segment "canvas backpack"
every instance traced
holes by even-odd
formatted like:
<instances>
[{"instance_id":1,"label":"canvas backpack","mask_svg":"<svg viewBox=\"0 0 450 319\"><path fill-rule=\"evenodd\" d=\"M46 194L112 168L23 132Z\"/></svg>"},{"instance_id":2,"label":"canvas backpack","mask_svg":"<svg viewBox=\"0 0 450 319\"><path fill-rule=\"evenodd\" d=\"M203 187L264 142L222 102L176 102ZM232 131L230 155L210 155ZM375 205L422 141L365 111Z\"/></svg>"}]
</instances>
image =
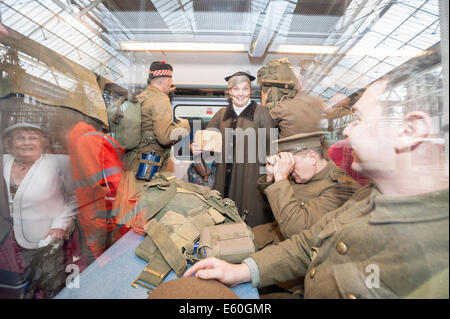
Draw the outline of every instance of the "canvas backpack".
<instances>
[{"instance_id":1,"label":"canvas backpack","mask_svg":"<svg viewBox=\"0 0 450 319\"><path fill-rule=\"evenodd\" d=\"M295 96L297 92L297 78L295 75L291 64L287 58L283 58L275 60L269 62L258 71L257 76L257 82L262 88L263 92L267 92L270 88L271 91L268 97L266 106L270 110L281 100L285 98L291 98Z\"/></svg>"},{"instance_id":2,"label":"canvas backpack","mask_svg":"<svg viewBox=\"0 0 450 319\"><path fill-rule=\"evenodd\" d=\"M134 97L129 98L125 96L117 101L107 112L110 131L110 135L118 141L125 150L130 150L136 147L140 143L141 137L141 103Z\"/></svg>"}]
</instances>

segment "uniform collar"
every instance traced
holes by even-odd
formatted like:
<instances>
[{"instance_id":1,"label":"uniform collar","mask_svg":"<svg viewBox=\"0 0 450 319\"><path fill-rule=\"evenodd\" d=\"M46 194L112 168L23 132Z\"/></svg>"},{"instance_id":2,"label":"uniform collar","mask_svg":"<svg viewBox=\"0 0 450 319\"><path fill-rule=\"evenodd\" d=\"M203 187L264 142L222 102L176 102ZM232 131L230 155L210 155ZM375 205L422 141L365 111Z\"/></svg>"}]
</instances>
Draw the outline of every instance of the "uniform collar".
<instances>
[{"instance_id":1,"label":"uniform collar","mask_svg":"<svg viewBox=\"0 0 450 319\"><path fill-rule=\"evenodd\" d=\"M336 167L332 161L328 161L327 165L318 173L312 177L310 181L321 180L325 178L331 174L331 173L335 166Z\"/></svg>"},{"instance_id":2,"label":"uniform collar","mask_svg":"<svg viewBox=\"0 0 450 319\"><path fill-rule=\"evenodd\" d=\"M137 94L137 98L141 103L142 101L142 100L146 98L149 93L153 91L158 93L165 94L164 92L163 92L158 88L152 85L148 85L146 89L144 89L138 96Z\"/></svg>"},{"instance_id":3,"label":"uniform collar","mask_svg":"<svg viewBox=\"0 0 450 319\"><path fill-rule=\"evenodd\" d=\"M257 105L255 101L252 100L248 106L241 112L239 116L235 113L233 106L234 105L230 102L225 112L223 120L225 121L230 118L237 118L242 117L247 119L251 121L253 121L256 108Z\"/></svg>"},{"instance_id":4,"label":"uniform collar","mask_svg":"<svg viewBox=\"0 0 450 319\"><path fill-rule=\"evenodd\" d=\"M386 223L397 223L420 222L430 221L440 219L444 219L449 217L449 189L442 190L418 195L397 197L388 196L382 195L375 187L371 195L370 200L374 206L374 210L369 222L373 224Z\"/></svg>"}]
</instances>

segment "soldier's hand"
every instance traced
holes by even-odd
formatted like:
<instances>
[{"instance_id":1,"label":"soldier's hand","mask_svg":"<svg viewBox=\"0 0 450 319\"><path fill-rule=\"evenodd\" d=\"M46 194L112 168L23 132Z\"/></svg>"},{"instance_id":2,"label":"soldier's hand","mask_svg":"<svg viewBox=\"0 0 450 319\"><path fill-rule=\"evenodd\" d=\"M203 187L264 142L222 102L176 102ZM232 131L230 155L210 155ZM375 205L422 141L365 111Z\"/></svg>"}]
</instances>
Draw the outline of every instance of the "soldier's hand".
<instances>
[{"instance_id":1,"label":"soldier's hand","mask_svg":"<svg viewBox=\"0 0 450 319\"><path fill-rule=\"evenodd\" d=\"M181 117L176 117L176 118L179 122L178 124L182 127L186 128L189 132L190 128L190 125L188 120L187 119L179 118Z\"/></svg>"},{"instance_id":2,"label":"soldier's hand","mask_svg":"<svg viewBox=\"0 0 450 319\"><path fill-rule=\"evenodd\" d=\"M275 163L278 156L279 155L273 155L266 158L266 182L270 182L273 180L274 168Z\"/></svg>"},{"instance_id":3,"label":"soldier's hand","mask_svg":"<svg viewBox=\"0 0 450 319\"><path fill-rule=\"evenodd\" d=\"M288 152L282 152L278 154L278 156L276 162L274 166L274 177L276 182L287 179L288 177L292 172L295 166L295 160L293 154Z\"/></svg>"},{"instance_id":4,"label":"soldier's hand","mask_svg":"<svg viewBox=\"0 0 450 319\"><path fill-rule=\"evenodd\" d=\"M198 144L194 142L192 143L191 143L190 147L193 154L194 155L196 156L201 155L202 151L202 150L199 144Z\"/></svg>"},{"instance_id":5,"label":"soldier's hand","mask_svg":"<svg viewBox=\"0 0 450 319\"><path fill-rule=\"evenodd\" d=\"M196 263L190 268L186 271L183 277L188 277L194 274L201 279L216 279L226 285L232 287L242 283L251 281L251 276L250 271L248 267L245 263L239 264L231 264L217 258L211 257Z\"/></svg>"},{"instance_id":6,"label":"soldier's hand","mask_svg":"<svg viewBox=\"0 0 450 319\"><path fill-rule=\"evenodd\" d=\"M265 107L267 103L268 95L270 94L271 90L271 88L269 88L265 93L261 88L261 106Z\"/></svg>"}]
</instances>

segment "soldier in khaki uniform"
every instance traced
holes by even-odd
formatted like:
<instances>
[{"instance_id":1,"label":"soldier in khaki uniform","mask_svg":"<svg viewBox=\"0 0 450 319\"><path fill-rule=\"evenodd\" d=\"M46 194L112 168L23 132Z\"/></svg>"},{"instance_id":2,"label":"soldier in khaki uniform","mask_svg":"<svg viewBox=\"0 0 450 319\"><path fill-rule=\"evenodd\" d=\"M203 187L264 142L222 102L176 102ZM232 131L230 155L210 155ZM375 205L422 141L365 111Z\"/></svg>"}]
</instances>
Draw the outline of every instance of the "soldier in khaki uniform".
<instances>
[{"instance_id":1,"label":"soldier in khaki uniform","mask_svg":"<svg viewBox=\"0 0 450 319\"><path fill-rule=\"evenodd\" d=\"M149 86L141 93L137 97L141 104L141 142L137 147L126 155L125 161L128 169L136 172L138 168L142 153L149 154L154 151L160 158L160 164L162 167L162 171L166 170L169 153L171 145L177 142L183 137L189 134L190 129L189 120L178 118L179 122L175 123L173 119L172 107L168 95L173 84L172 79L172 75L173 69L171 65L164 62L157 61L152 63L150 67L148 80Z\"/></svg>"},{"instance_id":2,"label":"soldier in khaki uniform","mask_svg":"<svg viewBox=\"0 0 450 319\"><path fill-rule=\"evenodd\" d=\"M293 235L309 228L325 214L336 209L344 204L361 186L331 161L326 160L323 156L322 144L323 132L311 132L313 133L296 134L292 136L278 140L279 154L267 158L266 170L267 174L259 178L258 184L268 198L272 211L284 238L289 238ZM277 242L283 239L277 233L274 223L254 227L255 241L259 249L262 248L273 240Z\"/></svg>"},{"instance_id":3,"label":"soldier in khaki uniform","mask_svg":"<svg viewBox=\"0 0 450 319\"><path fill-rule=\"evenodd\" d=\"M375 186L370 196L360 201L349 201L338 209L326 215L311 228L279 244L268 247L254 254L240 265L232 265L217 259L207 259L196 264L186 272L185 277L195 273L202 279L215 278L229 285L250 281L256 286L261 287L305 275L305 298L403 298L413 294L425 283L435 282L422 291L421 298L448 298L449 282L428 281L449 268L449 200L447 164L442 159L442 140L435 135L432 120L427 112L426 97L419 103L405 103L399 117L398 108L393 107L389 94L402 85L415 75L423 76L423 60L432 59L431 55L425 55L399 73L392 73L390 83L383 79L372 84L354 106L356 117L343 133L348 136L357 156L352 168L369 176Z\"/></svg>"}]
</instances>

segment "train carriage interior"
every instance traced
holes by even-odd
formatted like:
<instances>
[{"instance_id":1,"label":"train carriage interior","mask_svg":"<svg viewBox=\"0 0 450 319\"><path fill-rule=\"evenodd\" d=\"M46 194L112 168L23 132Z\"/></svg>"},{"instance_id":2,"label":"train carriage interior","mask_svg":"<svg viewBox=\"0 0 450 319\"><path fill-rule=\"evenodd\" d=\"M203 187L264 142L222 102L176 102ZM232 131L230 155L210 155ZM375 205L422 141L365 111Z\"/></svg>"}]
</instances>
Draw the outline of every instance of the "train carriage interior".
<instances>
[{"instance_id":1,"label":"train carriage interior","mask_svg":"<svg viewBox=\"0 0 450 319\"><path fill-rule=\"evenodd\" d=\"M116 112L124 101L134 101L148 87L149 66L156 60L173 66L173 86L168 94L172 108L174 124L180 118L188 120L191 131L171 147L166 169L179 180L189 182L188 171L194 161L190 146L198 130L205 130L215 114L230 103L231 93L224 78L239 71L257 76L259 70L270 61L286 58L300 82L301 92L322 99L324 107L319 126L329 146L345 139L344 131L355 119L353 107L370 85L382 78L397 74L409 64L424 65L414 77L401 79L402 87L390 95L391 101L409 101L394 103L393 112L402 113L406 104L425 102L441 150L433 155L446 166L446 176L448 180L449 65L448 52L448 1L441 0L154 0L0 0L0 131L3 137L11 126L20 123L30 123L45 131L48 141L45 152L61 156L69 154L68 130L81 121L112 138L120 138L113 130L110 114ZM11 263L0 262L0 298L28 298L25 281L9 282L2 279L14 272ZM15 205L9 196L10 186L2 183L2 217L5 221L12 216L11 209ZM250 99L260 104L263 98L260 83L256 80L251 83ZM12 141L0 143L4 167L10 157ZM7 258L7 248L0 246L0 258ZM1 179L10 180L4 168ZM38 291L34 298L47 295ZM129 296L141 298L132 292Z\"/></svg>"}]
</instances>

